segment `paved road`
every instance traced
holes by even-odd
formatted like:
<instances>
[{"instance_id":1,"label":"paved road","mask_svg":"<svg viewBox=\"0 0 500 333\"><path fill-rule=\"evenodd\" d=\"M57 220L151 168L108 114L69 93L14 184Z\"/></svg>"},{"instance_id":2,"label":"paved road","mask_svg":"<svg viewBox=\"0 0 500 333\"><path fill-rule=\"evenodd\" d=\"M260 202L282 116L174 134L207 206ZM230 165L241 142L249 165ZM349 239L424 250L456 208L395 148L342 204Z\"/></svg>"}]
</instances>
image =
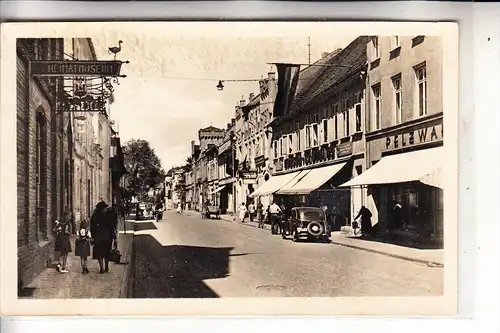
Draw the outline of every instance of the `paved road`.
<instances>
[{"instance_id":1,"label":"paved road","mask_svg":"<svg viewBox=\"0 0 500 333\"><path fill-rule=\"evenodd\" d=\"M155 231L143 231L144 235L136 236L136 273L135 298L183 298L291 296L296 297L343 296L426 296L443 294L443 269L349 248L334 244L314 243L294 243L290 240L282 240L280 236L271 235L269 231L222 220L201 220L198 214L183 215L167 212ZM144 223L142 229L154 228L153 223Z\"/></svg>"}]
</instances>

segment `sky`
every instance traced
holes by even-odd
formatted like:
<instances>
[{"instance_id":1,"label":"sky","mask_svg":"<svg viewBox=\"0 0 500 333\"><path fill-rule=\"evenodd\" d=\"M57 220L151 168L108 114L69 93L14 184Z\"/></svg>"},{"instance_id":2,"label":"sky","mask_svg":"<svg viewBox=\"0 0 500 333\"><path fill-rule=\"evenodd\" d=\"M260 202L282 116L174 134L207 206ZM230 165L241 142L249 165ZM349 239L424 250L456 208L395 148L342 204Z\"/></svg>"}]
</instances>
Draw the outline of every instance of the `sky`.
<instances>
[{"instance_id":1,"label":"sky","mask_svg":"<svg viewBox=\"0 0 500 333\"><path fill-rule=\"evenodd\" d=\"M311 63L320 59L322 52L331 52L339 47L344 47L357 36L339 35L324 29L302 30L298 33L284 29L273 32L245 33L245 31L219 34L198 29L184 34L181 28L175 34L160 26L156 29L120 29L116 26L103 27L102 32L92 37L99 60L113 59L108 53L108 47L117 46L119 39L123 41L121 52L117 54L117 59L131 62L122 66L122 74L128 75L115 88L115 101L111 106L110 116L118 125L122 144L131 138L147 140L158 155L165 170L184 164L190 153L190 141L197 141L198 129L212 125L223 129L234 115L235 105L243 97L246 101L251 92L258 93L259 87L258 82L226 82L223 92L216 89L218 80L247 79L256 79L267 76L269 71L276 72L276 68L266 63L279 62L308 63L308 36L310 40ZM182 80L177 78L198 78L204 80Z\"/></svg>"}]
</instances>

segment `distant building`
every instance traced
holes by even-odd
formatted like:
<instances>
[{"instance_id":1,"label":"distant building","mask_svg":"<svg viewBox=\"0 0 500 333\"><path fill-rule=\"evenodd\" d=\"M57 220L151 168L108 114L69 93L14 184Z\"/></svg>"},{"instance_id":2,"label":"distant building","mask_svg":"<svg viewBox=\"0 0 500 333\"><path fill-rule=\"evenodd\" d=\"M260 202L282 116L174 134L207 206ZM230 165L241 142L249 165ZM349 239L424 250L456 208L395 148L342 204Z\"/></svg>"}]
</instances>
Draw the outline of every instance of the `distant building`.
<instances>
[{"instance_id":1,"label":"distant building","mask_svg":"<svg viewBox=\"0 0 500 333\"><path fill-rule=\"evenodd\" d=\"M235 209L234 195L235 191L234 188L235 176L237 171L237 167L235 164L236 153L234 143L234 131L236 122L235 118L232 118L230 123L227 124L223 141L218 145L218 186L215 192L215 201L219 206L223 214L234 213Z\"/></svg>"},{"instance_id":2,"label":"distant building","mask_svg":"<svg viewBox=\"0 0 500 333\"><path fill-rule=\"evenodd\" d=\"M273 72L269 72L266 78L261 79L259 83L259 94L250 93L247 104L243 99L236 108L235 113L236 122L235 131L236 159L238 160L238 168L236 184L237 201L238 205L243 202L248 205L251 200L250 196L255 190L269 178L270 174L269 170L271 133L267 128L273 116L273 109L276 96L276 74ZM261 200L266 207L269 203L268 197L262 197Z\"/></svg>"}]
</instances>

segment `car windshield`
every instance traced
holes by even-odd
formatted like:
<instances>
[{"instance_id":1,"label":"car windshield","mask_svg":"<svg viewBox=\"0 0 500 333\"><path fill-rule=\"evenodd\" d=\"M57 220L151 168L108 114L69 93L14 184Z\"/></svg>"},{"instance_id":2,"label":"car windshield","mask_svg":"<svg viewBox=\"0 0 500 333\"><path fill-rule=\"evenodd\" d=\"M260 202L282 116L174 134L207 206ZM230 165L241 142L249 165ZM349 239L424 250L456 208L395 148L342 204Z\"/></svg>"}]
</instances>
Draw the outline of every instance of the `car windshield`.
<instances>
[{"instance_id":1,"label":"car windshield","mask_svg":"<svg viewBox=\"0 0 500 333\"><path fill-rule=\"evenodd\" d=\"M324 219L324 215L323 211L317 210L319 211L306 211L302 214L304 219L307 220L320 220Z\"/></svg>"}]
</instances>

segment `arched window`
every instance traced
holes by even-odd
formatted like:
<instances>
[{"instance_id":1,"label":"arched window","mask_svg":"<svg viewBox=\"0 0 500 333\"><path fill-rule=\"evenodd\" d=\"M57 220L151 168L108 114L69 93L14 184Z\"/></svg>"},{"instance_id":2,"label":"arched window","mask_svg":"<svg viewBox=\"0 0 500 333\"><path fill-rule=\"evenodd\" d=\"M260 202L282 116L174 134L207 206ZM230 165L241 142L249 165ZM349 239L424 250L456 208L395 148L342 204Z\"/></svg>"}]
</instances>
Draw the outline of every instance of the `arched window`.
<instances>
[{"instance_id":1,"label":"arched window","mask_svg":"<svg viewBox=\"0 0 500 333\"><path fill-rule=\"evenodd\" d=\"M47 137L46 120L43 107L39 107L36 114L36 160L35 164L36 168L36 206L37 213L36 217L37 235L37 239L40 240L47 237L47 199L48 195L47 188Z\"/></svg>"}]
</instances>

